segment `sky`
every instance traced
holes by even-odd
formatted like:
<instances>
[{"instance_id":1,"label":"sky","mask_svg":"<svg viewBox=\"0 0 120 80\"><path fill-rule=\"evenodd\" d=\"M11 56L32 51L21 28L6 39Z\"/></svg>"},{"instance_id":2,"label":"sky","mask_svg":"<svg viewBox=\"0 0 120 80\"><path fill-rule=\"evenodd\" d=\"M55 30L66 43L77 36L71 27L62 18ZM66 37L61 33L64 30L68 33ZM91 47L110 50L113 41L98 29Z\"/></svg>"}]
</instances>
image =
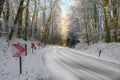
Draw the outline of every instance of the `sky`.
<instances>
[{"instance_id":1,"label":"sky","mask_svg":"<svg viewBox=\"0 0 120 80\"><path fill-rule=\"evenodd\" d=\"M62 17L65 17L66 15L69 11L70 6L73 4L74 0L62 0L61 9L62 7Z\"/></svg>"}]
</instances>

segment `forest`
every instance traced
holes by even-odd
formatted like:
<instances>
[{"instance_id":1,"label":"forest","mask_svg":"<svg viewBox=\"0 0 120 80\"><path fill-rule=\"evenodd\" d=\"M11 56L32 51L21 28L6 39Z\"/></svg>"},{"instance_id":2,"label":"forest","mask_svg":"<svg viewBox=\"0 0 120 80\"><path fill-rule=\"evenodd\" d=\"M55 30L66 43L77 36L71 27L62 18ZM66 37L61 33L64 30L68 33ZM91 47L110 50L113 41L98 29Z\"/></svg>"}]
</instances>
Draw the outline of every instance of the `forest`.
<instances>
[{"instance_id":1,"label":"forest","mask_svg":"<svg viewBox=\"0 0 120 80\"><path fill-rule=\"evenodd\" d=\"M104 42L108 43L115 42L120 42L120 0L71 0L73 1L73 2L66 11L67 12L65 16L62 15L66 13L63 13L62 8L66 8L61 6L65 3L62 2L65 0L0 0L0 37L4 37L9 41L16 39L22 39L26 41L30 40L31 41L38 41L43 42L47 44L55 44L59 45L72 47L76 45L78 43L85 43L89 45L99 42ZM70 0L68 0L68 1L72 1Z\"/></svg>"},{"instance_id":2,"label":"forest","mask_svg":"<svg viewBox=\"0 0 120 80\"><path fill-rule=\"evenodd\" d=\"M0 0L0 80L120 80L120 0Z\"/></svg>"}]
</instances>

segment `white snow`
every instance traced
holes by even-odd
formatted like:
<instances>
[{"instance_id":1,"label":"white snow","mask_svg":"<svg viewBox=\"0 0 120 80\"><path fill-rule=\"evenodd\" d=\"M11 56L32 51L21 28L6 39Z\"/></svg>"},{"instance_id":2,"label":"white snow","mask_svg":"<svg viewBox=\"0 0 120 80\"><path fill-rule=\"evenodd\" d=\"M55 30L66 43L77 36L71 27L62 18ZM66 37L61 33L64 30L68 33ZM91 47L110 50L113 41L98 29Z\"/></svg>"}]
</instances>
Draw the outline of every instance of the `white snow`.
<instances>
[{"instance_id":1,"label":"white snow","mask_svg":"<svg viewBox=\"0 0 120 80\"><path fill-rule=\"evenodd\" d=\"M8 44L5 38L0 38L0 80L113 80L119 80L120 68L120 66L117 64L116 63L120 63L120 53L119 55L120 49L120 44L118 43L110 43L108 44L104 43L100 43L89 46L82 44L82 46L80 45L76 46L76 50L77 49L82 51L79 51L63 47L57 46L50 46L48 45L44 47L40 47L36 46L38 48L37 49L32 55L31 42L31 41L18 40L14 40L9 42L9 47ZM27 49L28 53L27 56L22 56L22 74L19 73L19 58L17 57L12 57L13 55L12 45L13 43L17 43L19 42L22 44L27 44ZM102 54L98 60L98 54L100 49ZM113 62L117 62L114 64L114 63L104 61L104 60L108 60ZM95 57L90 57L90 56L94 56ZM36 43L38 42L33 42Z\"/></svg>"},{"instance_id":2,"label":"white snow","mask_svg":"<svg viewBox=\"0 0 120 80\"><path fill-rule=\"evenodd\" d=\"M45 64L47 68L51 74L57 76L57 79L54 80L120 80L120 66L117 64L102 60L94 58L95 57L91 57L89 56L83 55L83 52L74 50L73 49L65 48L60 48L56 47L58 48L52 48L48 50L47 50L43 53L45 53L45 60L46 64Z\"/></svg>"},{"instance_id":3,"label":"white snow","mask_svg":"<svg viewBox=\"0 0 120 80\"><path fill-rule=\"evenodd\" d=\"M35 50L33 55L32 53L29 42L25 42L24 40L24 42L21 40L18 41L21 43L27 43L28 45L28 55L26 56L22 56L22 74L20 74L19 69L19 58L17 57L11 57L13 56L12 53L13 55L12 51L13 53L12 48L12 43L17 43L18 39L17 41L14 41L10 42L10 46L8 48L7 44L9 44L4 40L6 39L1 38L0 41L0 80L38 80L46 78L50 77L49 76L44 66L42 59L43 53L41 52L41 48L37 48L37 49L36 53Z\"/></svg>"},{"instance_id":4,"label":"white snow","mask_svg":"<svg viewBox=\"0 0 120 80\"><path fill-rule=\"evenodd\" d=\"M100 59L101 59L113 62L118 63L120 64L120 43L98 43L88 46L85 44L79 44L74 48L81 51L85 53L84 54L98 58L99 58L98 55L99 57L99 52L101 49L101 54Z\"/></svg>"}]
</instances>

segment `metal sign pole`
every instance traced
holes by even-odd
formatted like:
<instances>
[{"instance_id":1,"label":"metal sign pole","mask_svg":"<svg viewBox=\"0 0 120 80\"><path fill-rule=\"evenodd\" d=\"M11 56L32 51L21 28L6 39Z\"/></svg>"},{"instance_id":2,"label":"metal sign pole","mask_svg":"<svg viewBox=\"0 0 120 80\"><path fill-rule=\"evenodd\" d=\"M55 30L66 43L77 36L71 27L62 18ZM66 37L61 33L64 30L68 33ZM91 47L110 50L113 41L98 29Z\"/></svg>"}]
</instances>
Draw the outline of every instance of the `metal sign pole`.
<instances>
[{"instance_id":1,"label":"metal sign pole","mask_svg":"<svg viewBox=\"0 0 120 80\"><path fill-rule=\"evenodd\" d=\"M20 55L19 60L19 62L20 74L22 74L22 60ZM17 43L20 44L20 42Z\"/></svg>"},{"instance_id":2,"label":"metal sign pole","mask_svg":"<svg viewBox=\"0 0 120 80\"><path fill-rule=\"evenodd\" d=\"M25 56L27 56L27 44L25 44Z\"/></svg>"},{"instance_id":3,"label":"metal sign pole","mask_svg":"<svg viewBox=\"0 0 120 80\"><path fill-rule=\"evenodd\" d=\"M34 47L35 51L35 55L36 53L36 46Z\"/></svg>"},{"instance_id":4,"label":"metal sign pole","mask_svg":"<svg viewBox=\"0 0 120 80\"><path fill-rule=\"evenodd\" d=\"M20 55L19 60L20 70L20 74L22 74L22 60Z\"/></svg>"},{"instance_id":5,"label":"metal sign pole","mask_svg":"<svg viewBox=\"0 0 120 80\"><path fill-rule=\"evenodd\" d=\"M13 57L19 57L19 62L20 74L22 73L22 60L21 56L25 50L25 48L19 44L21 43L19 41L18 44L12 44L13 48L13 51L15 51L15 52L12 53L16 53L16 54L13 55ZM16 48L17 50L17 54L16 52Z\"/></svg>"},{"instance_id":6,"label":"metal sign pole","mask_svg":"<svg viewBox=\"0 0 120 80\"><path fill-rule=\"evenodd\" d=\"M32 55L33 53L33 47L32 49Z\"/></svg>"}]
</instances>

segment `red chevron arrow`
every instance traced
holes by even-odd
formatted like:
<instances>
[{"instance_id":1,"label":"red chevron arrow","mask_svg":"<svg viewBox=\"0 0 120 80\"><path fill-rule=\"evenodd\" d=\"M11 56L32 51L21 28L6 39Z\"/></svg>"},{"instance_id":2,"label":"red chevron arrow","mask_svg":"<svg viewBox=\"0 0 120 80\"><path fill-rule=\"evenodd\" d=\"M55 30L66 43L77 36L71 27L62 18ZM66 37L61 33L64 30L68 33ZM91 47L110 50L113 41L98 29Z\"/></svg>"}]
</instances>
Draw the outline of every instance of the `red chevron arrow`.
<instances>
[{"instance_id":1,"label":"red chevron arrow","mask_svg":"<svg viewBox=\"0 0 120 80\"><path fill-rule=\"evenodd\" d=\"M40 46L40 43L38 43L38 46Z\"/></svg>"},{"instance_id":2,"label":"red chevron arrow","mask_svg":"<svg viewBox=\"0 0 120 80\"><path fill-rule=\"evenodd\" d=\"M33 43L31 43L31 48L34 48L35 46L35 44Z\"/></svg>"},{"instance_id":3,"label":"red chevron arrow","mask_svg":"<svg viewBox=\"0 0 120 80\"><path fill-rule=\"evenodd\" d=\"M17 44L13 44L14 47L18 49L17 53L14 55L12 56L15 57L20 57L25 50L24 47L20 46L22 45Z\"/></svg>"}]
</instances>

